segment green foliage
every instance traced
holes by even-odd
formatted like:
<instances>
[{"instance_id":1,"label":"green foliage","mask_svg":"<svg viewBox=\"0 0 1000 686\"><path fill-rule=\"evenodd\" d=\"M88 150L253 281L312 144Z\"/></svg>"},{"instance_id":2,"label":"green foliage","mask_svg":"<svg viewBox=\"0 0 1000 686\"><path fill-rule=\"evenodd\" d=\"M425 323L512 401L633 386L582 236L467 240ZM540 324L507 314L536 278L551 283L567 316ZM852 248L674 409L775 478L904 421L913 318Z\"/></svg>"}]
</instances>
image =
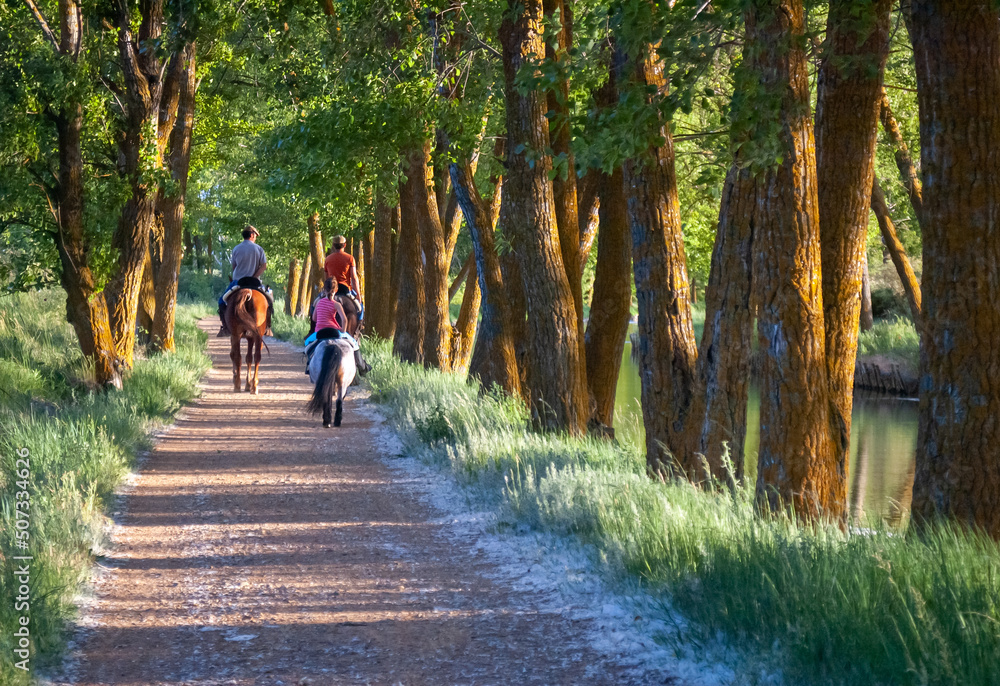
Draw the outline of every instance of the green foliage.
<instances>
[{"instance_id":1,"label":"green foliage","mask_svg":"<svg viewBox=\"0 0 1000 686\"><path fill-rule=\"evenodd\" d=\"M905 534L878 526L844 532L835 527L801 525L785 515L762 519L754 509L752 484L735 490L702 491L685 482L664 483L648 479L640 453L610 442L530 433L522 404L497 394L487 393L455 376L398 362L386 342L367 342L365 354L374 366L368 377L375 400L383 405L410 453L452 471L483 503L495 506L507 524L575 536L593 545L608 574L640 576L646 591L662 601L660 618L677 632L652 638L678 644L677 649L712 645L720 639L741 650L731 658L739 677L741 668L761 661L792 683L870 686L874 684L1000 684L994 664L1000 641L1000 546L985 537L948 527Z\"/></svg>"},{"instance_id":2,"label":"green foliage","mask_svg":"<svg viewBox=\"0 0 1000 686\"><path fill-rule=\"evenodd\" d=\"M4 521L0 536L0 596L14 598L11 555L25 554L15 547L13 503L16 489L12 479L16 449L29 449L31 470L30 545L32 580L31 606L32 666L49 664L61 649L64 624L74 611L73 599L93 560L105 544L106 513L113 492L131 468L137 452L148 447L150 431L164 423L197 393L197 382L210 365L202 350L206 336L193 325L198 311L183 305L178 312L176 338L178 353L139 359L123 391L107 394L87 388L87 372L70 326L64 322L65 300L60 292L44 291L0 298L0 459L0 508ZM14 628L18 615L9 601L0 607L0 649L11 655ZM0 683L26 684L26 677L5 659L0 666Z\"/></svg>"}]
</instances>

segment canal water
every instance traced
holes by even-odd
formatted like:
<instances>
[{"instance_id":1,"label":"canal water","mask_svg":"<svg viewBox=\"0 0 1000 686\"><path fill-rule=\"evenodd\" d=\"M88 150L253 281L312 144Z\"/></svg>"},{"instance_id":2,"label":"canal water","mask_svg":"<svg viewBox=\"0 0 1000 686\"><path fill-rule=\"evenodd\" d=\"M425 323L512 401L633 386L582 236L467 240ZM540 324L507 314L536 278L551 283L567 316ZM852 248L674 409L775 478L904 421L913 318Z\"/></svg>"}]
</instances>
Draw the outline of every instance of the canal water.
<instances>
[{"instance_id":1,"label":"canal water","mask_svg":"<svg viewBox=\"0 0 1000 686\"><path fill-rule=\"evenodd\" d=\"M912 493L917 435L917 404L916 400L859 392L855 393L853 412L848 495L851 513L857 518L862 514L898 525L908 514ZM618 438L638 446L644 446L644 433L641 420L639 371L631 356L631 343L627 338L616 393L615 427ZM754 475L759 435L759 390L751 385L748 409L745 455L748 472Z\"/></svg>"}]
</instances>

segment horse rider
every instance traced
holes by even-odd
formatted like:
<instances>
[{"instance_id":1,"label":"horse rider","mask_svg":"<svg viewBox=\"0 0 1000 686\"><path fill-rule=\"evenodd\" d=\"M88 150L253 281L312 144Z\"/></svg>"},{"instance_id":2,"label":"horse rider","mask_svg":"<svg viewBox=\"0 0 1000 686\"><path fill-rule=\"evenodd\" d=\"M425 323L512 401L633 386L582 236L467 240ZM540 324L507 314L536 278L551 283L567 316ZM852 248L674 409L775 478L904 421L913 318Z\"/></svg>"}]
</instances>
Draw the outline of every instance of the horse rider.
<instances>
[{"instance_id":1,"label":"horse rider","mask_svg":"<svg viewBox=\"0 0 1000 686\"><path fill-rule=\"evenodd\" d=\"M347 317L342 306L334 297L337 293L337 282L331 278L327 278L324 283L324 291L316 302L311 316L315 326L315 331L306 340L307 357L310 357L314 348L312 343L318 340L344 338L349 342L354 352L354 356L358 374L363 376L370 370L370 366L363 360L356 340L346 332Z\"/></svg>"},{"instance_id":2,"label":"horse rider","mask_svg":"<svg viewBox=\"0 0 1000 686\"><path fill-rule=\"evenodd\" d=\"M239 287L252 287L262 292L269 302L267 314L265 335L272 335L271 325L274 303L272 290L263 288L260 278L267 267L267 259L263 248L255 243L260 233L254 226L248 224L242 231L243 241L233 248L230 259L232 269L231 276L231 282L225 293L218 300L220 317L222 324L218 337L230 336L225 317L228 296Z\"/></svg>"},{"instance_id":3,"label":"horse rider","mask_svg":"<svg viewBox=\"0 0 1000 686\"><path fill-rule=\"evenodd\" d=\"M357 305L359 312L359 320L363 319L364 313L364 308L360 298L360 284L354 257L345 251L347 240L343 235L333 237L331 252L325 259L324 268L327 277L334 279L337 286L336 294L350 297Z\"/></svg>"}]
</instances>

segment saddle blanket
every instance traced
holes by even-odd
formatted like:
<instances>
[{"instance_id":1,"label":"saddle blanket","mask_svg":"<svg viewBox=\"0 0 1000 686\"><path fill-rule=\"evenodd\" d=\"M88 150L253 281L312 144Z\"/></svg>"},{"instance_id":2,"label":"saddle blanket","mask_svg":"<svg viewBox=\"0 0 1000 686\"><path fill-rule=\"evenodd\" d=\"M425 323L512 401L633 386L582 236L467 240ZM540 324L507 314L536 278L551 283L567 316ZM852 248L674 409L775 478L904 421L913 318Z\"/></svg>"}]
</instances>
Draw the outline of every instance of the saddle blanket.
<instances>
[{"instance_id":1,"label":"saddle blanket","mask_svg":"<svg viewBox=\"0 0 1000 686\"><path fill-rule=\"evenodd\" d=\"M346 367L348 365L353 369L355 364L353 353L353 349L348 339L326 339L318 341L305 350L308 357L308 368L310 381L314 384L318 381L322 368L322 362L327 345L335 345L341 348L343 355L343 363ZM353 372L349 375L353 378Z\"/></svg>"}]
</instances>

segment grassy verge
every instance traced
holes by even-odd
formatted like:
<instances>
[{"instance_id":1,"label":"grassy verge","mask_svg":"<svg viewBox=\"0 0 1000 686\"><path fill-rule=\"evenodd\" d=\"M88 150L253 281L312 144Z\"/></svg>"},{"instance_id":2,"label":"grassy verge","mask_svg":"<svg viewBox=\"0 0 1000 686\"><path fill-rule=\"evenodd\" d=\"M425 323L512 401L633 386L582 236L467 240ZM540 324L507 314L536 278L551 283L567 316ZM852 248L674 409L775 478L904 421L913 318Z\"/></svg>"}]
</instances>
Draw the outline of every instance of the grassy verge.
<instances>
[{"instance_id":1,"label":"grassy verge","mask_svg":"<svg viewBox=\"0 0 1000 686\"><path fill-rule=\"evenodd\" d=\"M877 320L871 330L859 333L858 348L858 357L868 357L881 356L901 364L913 373L917 372L919 365L919 336L912 321L902 317L893 317L888 319Z\"/></svg>"},{"instance_id":2,"label":"grassy verge","mask_svg":"<svg viewBox=\"0 0 1000 686\"><path fill-rule=\"evenodd\" d=\"M449 470L512 523L573 536L595 546L610 575L629 574L642 578L650 594L666 599L689 620L682 637L689 644L709 644L720 635L747 654L764 655L790 684L1000 684L994 658L1000 651L1000 547L986 539L944 527L919 537L878 529L850 536L832 528L802 526L783 518L762 519L755 514L750 492L708 494L681 483L655 483L644 476L642 459L634 450L605 442L528 432L524 407L501 395L481 394L461 378L401 363L392 357L387 342L368 342L366 352L374 367L368 378L376 401L384 405L410 451Z\"/></svg>"},{"instance_id":3,"label":"grassy verge","mask_svg":"<svg viewBox=\"0 0 1000 686\"><path fill-rule=\"evenodd\" d=\"M110 496L132 466L136 453L150 446L150 431L168 421L178 409L196 395L197 382L211 364L204 352L205 335L195 327L195 320L210 310L202 305L186 305L179 308L176 327L177 354L140 357L122 392L106 394L89 390L89 373L72 329L65 321L65 303L63 294L51 291L0 298L0 502L4 523L0 539L0 595L5 599L0 608L0 684L28 684L27 674L13 667L14 632L20 616L13 603L18 590L11 572L16 564L10 557L26 553L15 546L15 450L30 452L30 554L30 599L31 667L42 666L59 654L65 621L73 613L72 597L87 574L94 550L102 545Z\"/></svg>"}]
</instances>

